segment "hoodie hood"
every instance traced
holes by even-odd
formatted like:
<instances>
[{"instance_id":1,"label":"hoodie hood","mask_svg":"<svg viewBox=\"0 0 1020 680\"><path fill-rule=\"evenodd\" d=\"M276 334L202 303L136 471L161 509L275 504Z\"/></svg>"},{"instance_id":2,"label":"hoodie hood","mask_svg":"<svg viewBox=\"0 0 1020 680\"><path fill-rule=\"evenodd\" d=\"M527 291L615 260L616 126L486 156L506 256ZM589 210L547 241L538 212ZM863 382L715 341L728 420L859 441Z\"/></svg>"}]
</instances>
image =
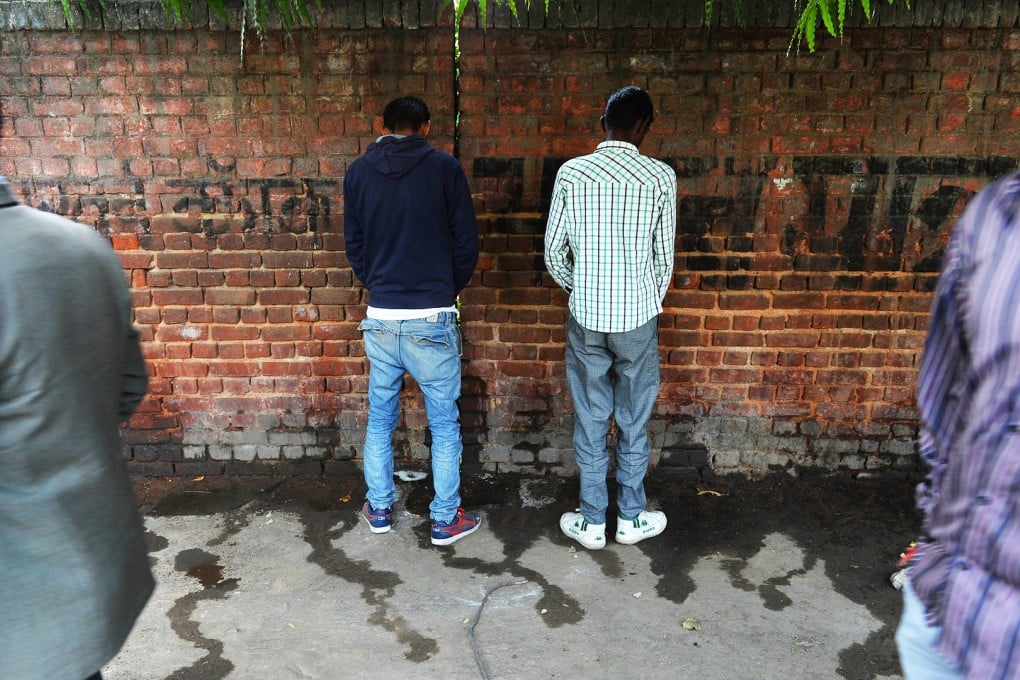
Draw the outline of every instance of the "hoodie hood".
<instances>
[{"instance_id":1,"label":"hoodie hood","mask_svg":"<svg viewBox=\"0 0 1020 680\"><path fill-rule=\"evenodd\" d=\"M415 168L429 155L436 151L421 135L410 135L405 137L386 136L369 145L364 155L365 159L371 167L384 176L395 179L404 176Z\"/></svg>"}]
</instances>

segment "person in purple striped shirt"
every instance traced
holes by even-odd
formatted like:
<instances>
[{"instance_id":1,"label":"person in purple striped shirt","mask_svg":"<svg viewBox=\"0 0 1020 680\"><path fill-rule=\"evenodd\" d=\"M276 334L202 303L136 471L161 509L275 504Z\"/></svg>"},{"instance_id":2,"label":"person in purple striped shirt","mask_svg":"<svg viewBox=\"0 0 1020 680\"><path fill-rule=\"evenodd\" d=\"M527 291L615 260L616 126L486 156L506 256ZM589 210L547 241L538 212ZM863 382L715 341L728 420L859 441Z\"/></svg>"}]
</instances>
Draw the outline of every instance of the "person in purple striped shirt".
<instances>
[{"instance_id":1,"label":"person in purple striped shirt","mask_svg":"<svg viewBox=\"0 0 1020 680\"><path fill-rule=\"evenodd\" d=\"M920 454L931 470L916 494L924 519L924 528L904 586L904 612L895 638L906 679L973 678L1020 678L1020 333L1020 171L991 182L972 199L952 232L933 302L918 388L918 406L921 418Z\"/></svg>"}]
</instances>

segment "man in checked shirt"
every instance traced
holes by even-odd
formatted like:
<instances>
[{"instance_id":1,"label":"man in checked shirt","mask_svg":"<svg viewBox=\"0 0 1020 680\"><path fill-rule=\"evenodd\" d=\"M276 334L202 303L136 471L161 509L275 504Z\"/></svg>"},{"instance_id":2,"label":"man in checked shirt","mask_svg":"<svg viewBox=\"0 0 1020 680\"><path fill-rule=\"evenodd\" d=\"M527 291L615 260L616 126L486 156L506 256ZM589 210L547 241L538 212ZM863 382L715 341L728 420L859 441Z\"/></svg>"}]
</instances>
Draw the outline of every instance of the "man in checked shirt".
<instances>
[{"instance_id":1,"label":"man in checked shirt","mask_svg":"<svg viewBox=\"0 0 1020 680\"><path fill-rule=\"evenodd\" d=\"M601 123L607 137L592 154L569 160L557 173L545 238L545 263L554 280L569 293L566 356L566 372L575 410L574 449L580 473L580 509L561 516L560 526L563 533L590 550L605 547L606 513L609 501L606 477L609 463L607 440L610 418L614 415L619 434L616 450L617 512L616 541L629 545L660 534L667 527L665 513L647 510L644 482L650 451L646 428L659 390L658 318L673 272L677 185L675 172L666 164L638 153L654 117L652 100L646 91L631 85L610 96Z\"/></svg>"},{"instance_id":2,"label":"man in checked shirt","mask_svg":"<svg viewBox=\"0 0 1020 680\"><path fill-rule=\"evenodd\" d=\"M1020 392L1020 173L1014 173L988 185L972 199L951 234L928 323L928 333L920 374L917 400L921 419L920 454L931 470L918 489L917 500L924 517L924 528L904 586L904 612L895 638L906 679L935 680L966 677L984 680L1020 677Z\"/></svg>"}]
</instances>

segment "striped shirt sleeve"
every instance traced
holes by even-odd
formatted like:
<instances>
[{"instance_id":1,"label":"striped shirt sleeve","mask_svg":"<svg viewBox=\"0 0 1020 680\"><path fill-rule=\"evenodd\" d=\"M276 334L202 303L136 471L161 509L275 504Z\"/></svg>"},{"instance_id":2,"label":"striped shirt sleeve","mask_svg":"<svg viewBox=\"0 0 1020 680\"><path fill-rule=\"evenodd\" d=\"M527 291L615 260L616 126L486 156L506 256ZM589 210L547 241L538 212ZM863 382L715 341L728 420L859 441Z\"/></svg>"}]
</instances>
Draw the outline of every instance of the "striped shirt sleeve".
<instances>
[{"instance_id":1,"label":"striped shirt sleeve","mask_svg":"<svg viewBox=\"0 0 1020 680\"><path fill-rule=\"evenodd\" d=\"M677 186L675 178L668 182L660 199L661 203L659 218L653 233L653 264L658 291L658 300L664 300L671 282L674 265L675 253L674 247L676 228L676 206Z\"/></svg>"},{"instance_id":2,"label":"striped shirt sleeve","mask_svg":"<svg viewBox=\"0 0 1020 680\"><path fill-rule=\"evenodd\" d=\"M566 186L562 179L561 172L555 182L545 236L545 264L550 274L560 287L569 293L573 288L573 264L570 253L570 247L568 233L568 212L566 208Z\"/></svg>"},{"instance_id":3,"label":"striped shirt sleeve","mask_svg":"<svg viewBox=\"0 0 1020 680\"><path fill-rule=\"evenodd\" d=\"M965 349L962 302L960 296L962 263L961 244L963 229L957 228L954 233L946 252L929 318L927 335L918 384L918 403L921 419L919 443L920 455L929 467L929 474L924 484L919 487L917 497L919 508L926 512L939 489L952 436L958 431L957 422L960 415L960 395L968 361Z\"/></svg>"}]
</instances>

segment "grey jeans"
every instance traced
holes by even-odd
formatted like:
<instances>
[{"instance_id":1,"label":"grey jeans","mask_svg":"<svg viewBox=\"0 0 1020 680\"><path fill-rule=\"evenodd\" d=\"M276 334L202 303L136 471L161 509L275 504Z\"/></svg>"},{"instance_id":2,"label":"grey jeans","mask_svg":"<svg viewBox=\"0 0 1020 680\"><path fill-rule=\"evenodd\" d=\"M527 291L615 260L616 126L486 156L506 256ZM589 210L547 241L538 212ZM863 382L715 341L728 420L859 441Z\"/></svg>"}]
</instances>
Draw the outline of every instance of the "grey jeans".
<instances>
[{"instance_id":1,"label":"grey jeans","mask_svg":"<svg viewBox=\"0 0 1020 680\"><path fill-rule=\"evenodd\" d=\"M647 427L659 390L658 317L630 331L615 333L594 332L583 327L570 315L567 322L566 373L575 411L574 445L576 460L580 470L580 509L586 520L594 524L604 524L608 503L607 474L609 462L607 439L610 417L614 415L619 432L616 456L617 504L619 517L633 518L646 508L646 498L643 481L647 470L650 452Z\"/></svg>"}]
</instances>

